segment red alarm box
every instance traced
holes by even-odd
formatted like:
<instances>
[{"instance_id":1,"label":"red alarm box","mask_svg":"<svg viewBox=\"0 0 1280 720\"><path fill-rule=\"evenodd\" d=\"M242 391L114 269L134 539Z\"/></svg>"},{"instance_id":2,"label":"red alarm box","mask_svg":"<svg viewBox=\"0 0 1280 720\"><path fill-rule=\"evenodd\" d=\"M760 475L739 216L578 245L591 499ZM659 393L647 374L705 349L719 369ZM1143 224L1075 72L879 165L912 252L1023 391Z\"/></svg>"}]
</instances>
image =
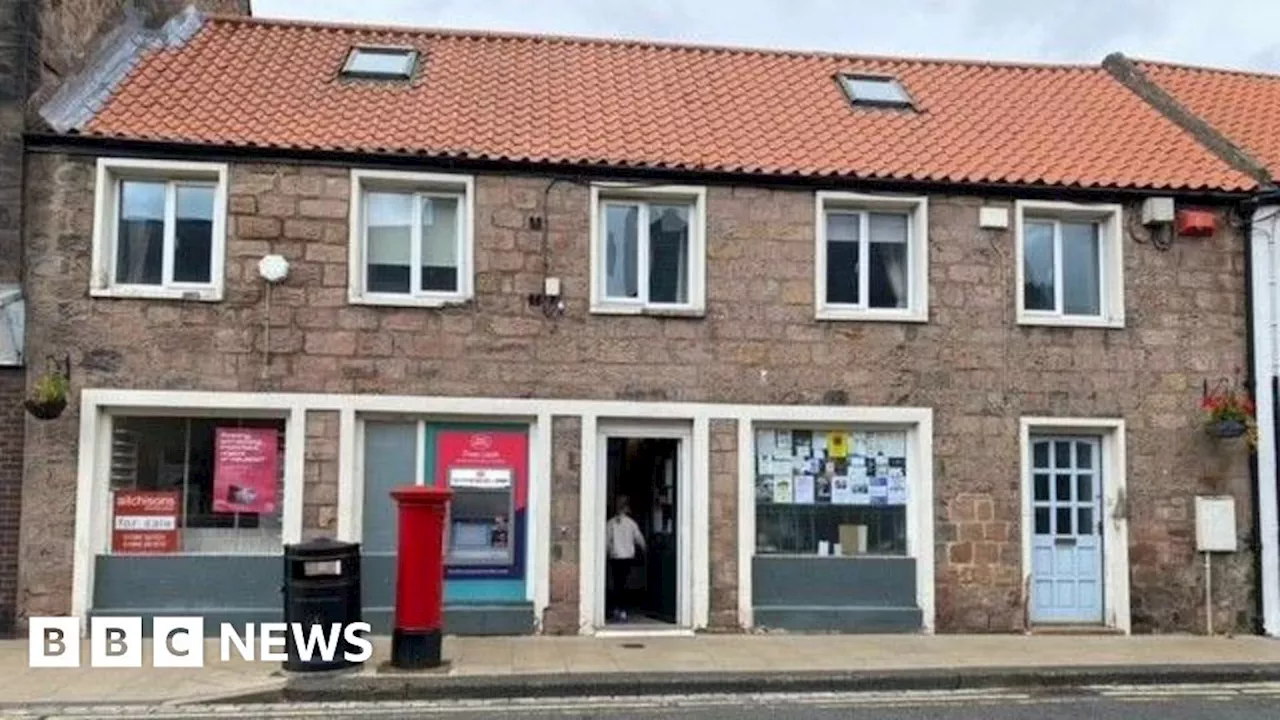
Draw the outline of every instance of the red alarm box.
<instances>
[{"instance_id":1,"label":"red alarm box","mask_svg":"<svg viewBox=\"0 0 1280 720\"><path fill-rule=\"evenodd\" d=\"M1176 225L1178 235L1190 237L1207 237L1213 235L1216 223L1214 214L1207 210L1181 209L1176 212Z\"/></svg>"}]
</instances>

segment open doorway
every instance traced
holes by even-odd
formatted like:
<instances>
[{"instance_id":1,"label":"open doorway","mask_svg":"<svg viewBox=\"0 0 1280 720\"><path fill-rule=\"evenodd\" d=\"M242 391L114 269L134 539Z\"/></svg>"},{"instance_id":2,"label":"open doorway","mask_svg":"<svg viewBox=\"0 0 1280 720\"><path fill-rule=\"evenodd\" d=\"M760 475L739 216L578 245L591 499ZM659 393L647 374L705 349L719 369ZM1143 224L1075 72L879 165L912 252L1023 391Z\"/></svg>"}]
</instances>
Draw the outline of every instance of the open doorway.
<instances>
[{"instance_id":1,"label":"open doorway","mask_svg":"<svg viewBox=\"0 0 1280 720\"><path fill-rule=\"evenodd\" d=\"M680 547L680 494L681 440L677 438L608 436L605 461L607 483L605 513L606 571L603 578L606 602L605 619L608 627L633 627L674 625L679 623ZM621 509L634 525L634 529L626 519L615 519ZM631 533L638 529L640 538L632 540Z\"/></svg>"}]
</instances>

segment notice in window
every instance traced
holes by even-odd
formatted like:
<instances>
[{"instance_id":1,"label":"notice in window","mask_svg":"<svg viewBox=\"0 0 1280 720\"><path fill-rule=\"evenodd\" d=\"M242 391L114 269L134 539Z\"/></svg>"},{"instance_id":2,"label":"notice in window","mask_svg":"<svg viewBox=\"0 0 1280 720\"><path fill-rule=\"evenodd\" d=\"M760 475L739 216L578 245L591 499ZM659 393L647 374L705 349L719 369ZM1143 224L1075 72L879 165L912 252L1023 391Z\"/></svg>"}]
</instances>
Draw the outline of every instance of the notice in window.
<instances>
[{"instance_id":1,"label":"notice in window","mask_svg":"<svg viewBox=\"0 0 1280 720\"><path fill-rule=\"evenodd\" d=\"M270 514L275 512L277 506L278 460L278 434L275 428L217 427L215 438L215 458L213 512L218 513L243 513Z\"/></svg>"},{"instance_id":2,"label":"notice in window","mask_svg":"<svg viewBox=\"0 0 1280 720\"><path fill-rule=\"evenodd\" d=\"M815 504L816 484L814 475L802 475L795 478L794 497L795 504Z\"/></svg>"},{"instance_id":3,"label":"notice in window","mask_svg":"<svg viewBox=\"0 0 1280 720\"><path fill-rule=\"evenodd\" d=\"M850 449L850 437L849 433L841 431L834 431L827 434L827 445L830 458L845 458L849 455Z\"/></svg>"},{"instance_id":4,"label":"notice in window","mask_svg":"<svg viewBox=\"0 0 1280 720\"><path fill-rule=\"evenodd\" d=\"M119 490L113 494L112 553L153 554L171 553L179 550L178 519L180 508L180 494L176 491L153 491Z\"/></svg>"}]
</instances>

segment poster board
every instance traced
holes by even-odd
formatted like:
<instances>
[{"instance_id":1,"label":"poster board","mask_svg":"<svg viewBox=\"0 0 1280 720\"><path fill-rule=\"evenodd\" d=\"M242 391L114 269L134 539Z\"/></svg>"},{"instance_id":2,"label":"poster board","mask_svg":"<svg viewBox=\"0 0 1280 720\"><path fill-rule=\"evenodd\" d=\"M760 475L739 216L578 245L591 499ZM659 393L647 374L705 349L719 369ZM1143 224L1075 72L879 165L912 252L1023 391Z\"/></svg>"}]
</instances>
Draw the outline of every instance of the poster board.
<instances>
[{"instance_id":1,"label":"poster board","mask_svg":"<svg viewBox=\"0 0 1280 720\"><path fill-rule=\"evenodd\" d=\"M756 499L761 504L824 504L870 506L906 506L910 492L905 431L792 430L762 429L756 433Z\"/></svg>"},{"instance_id":2,"label":"poster board","mask_svg":"<svg viewBox=\"0 0 1280 720\"><path fill-rule=\"evenodd\" d=\"M215 457L213 491L213 513L242 513L273 514L278 506L277 492L279 475L278 430L274 428L230 427L218 427L215 431Z\"/></svg>"},{"instance_id":3,"label":"poster board","mask_svg":"<svg viewBox=\"0 0 1280 720\"><path fill-rule=\"evenodd\" d=\"M181 512L181 500L179 491L160 491L116 490L113 495L112 506L112 552L126 554L164 554L177 552L180 548L178 518Z\"/></svg>"}]
</instances>

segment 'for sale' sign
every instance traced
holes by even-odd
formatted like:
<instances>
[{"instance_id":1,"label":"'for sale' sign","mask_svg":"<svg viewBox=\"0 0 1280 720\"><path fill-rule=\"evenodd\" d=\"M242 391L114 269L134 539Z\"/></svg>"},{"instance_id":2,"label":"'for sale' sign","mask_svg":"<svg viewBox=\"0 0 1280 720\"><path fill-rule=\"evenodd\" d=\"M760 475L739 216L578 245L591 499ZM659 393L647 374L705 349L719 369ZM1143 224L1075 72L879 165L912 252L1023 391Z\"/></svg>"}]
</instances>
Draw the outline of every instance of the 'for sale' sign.
<instances>
[{"instance_id":1,"label":"'for sale' sign","mask_svg":"<svg viewBox=\"0 0 1280 720\"><path fill-rule=\"evenodd\" d=\"M119 490L114 493L113 509L112 552L119 553L151 554L176 552L179 548L178 517L180 506L180 494L175 491L149 491Z\"/></svg>"}]
</instances>

